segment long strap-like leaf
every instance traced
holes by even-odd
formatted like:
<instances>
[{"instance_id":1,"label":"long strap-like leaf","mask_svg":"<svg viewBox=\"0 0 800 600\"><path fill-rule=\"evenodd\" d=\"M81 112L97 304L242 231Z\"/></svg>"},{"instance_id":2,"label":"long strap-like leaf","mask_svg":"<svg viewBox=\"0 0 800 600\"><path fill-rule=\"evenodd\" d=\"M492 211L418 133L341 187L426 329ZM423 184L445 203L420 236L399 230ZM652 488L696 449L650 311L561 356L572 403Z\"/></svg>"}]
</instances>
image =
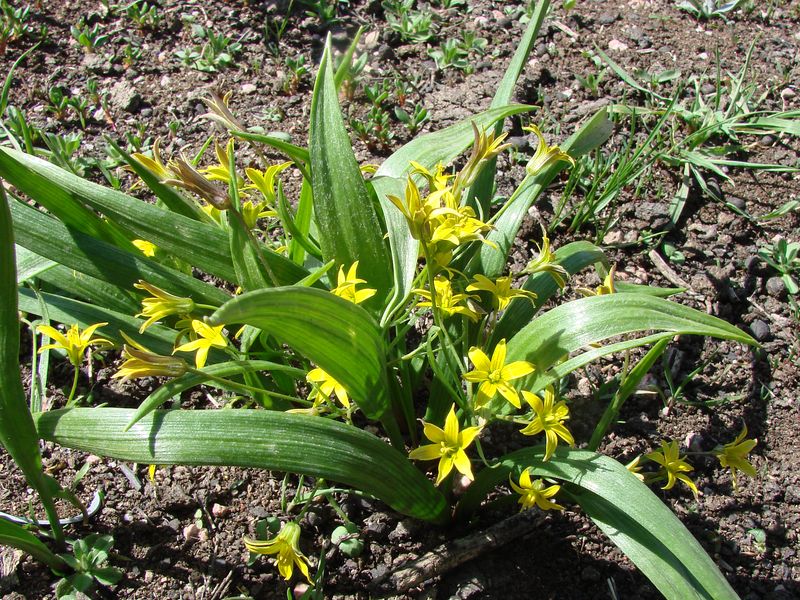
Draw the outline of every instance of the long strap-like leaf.
<instances>
[{"instance_id":1,"label":"long strap-like leaf","mask_svg":"<svg viewBox=\"0 0 800 600\"><path fill-rule=\"evenodd\" d=\"M210 304L222 304L229 296L222 290L183 273L146 258L137 249L128 252L110 244L69 228L61 222L18 201L11 201L10 206L18 243L40 255L95 278L106 281L124 289L133 289L133 284L141 279L177 295L191 297L195 301Z\"/></svg>"},{"instance_id":2,"label":"long strap-like leaf","mask_svg":"<svg viewBox=\"0 0 800 600\"><path fill-rule=\"evenodd\" d=\"M545 376L546 372L561 358L588 345L603 341L615 336L650 330L680 334L692 334L733 340L747 344L756 345L756 341L740 329L722 320L691 308L664 299L642 294L613 294L579 299L559 306L538 317L512 337L508 345L508 360L527 360L535 365L536 371L531 377L534 385L537 378Z\"/></svg>"},{"instance_id":3,"label":"long strap-like leaf","mask_svg":"<svg viewBox=\"0 0 800 600\"><path fill-rule=\"evenodd\" d=\"M0 442L24 474L28 482L39 494L48 516L58 537L62 536L52 495L52 488L44 478L37 436L22 386L19 364L19 337L20 333L17 297L16 268L12 222L5 191L0 180Z\"/></svg>"},{"instance_id":4,"label":"long strap-like leaf","mask_svg":"<svg viewBox=\"0 0 800 600\"><path fill-rule=\"evenodd\" d=\"M39 433L43 438L67 447L124 460L147 464L222 465L260 468L305 474L343 483L380 498L398 512L427 521L444 521L449 516L444 498L428 479L401 453L371 434L352 426L329 419L270 411L238 409L211 411L157 411L148 415L125 433L124 428L134 415L133 409L60 409L35 416Z\"/></svg>"},{"instance_id":5,"label":"long strap-like leaf","mask_svg":"<svg viewBox=\"0 0 800 600\"><path fill-rule=\"evenodd\" d=\"M55 570L66 572L68 569L67 565L41 541L31 533L19 525L0 518L0 546L9 546L23 551Z\"/></svg>"},{"instance_id":6,"label":"long strap-like leaf","mask_svg":"<svg viewBox=\"0 0 800 600\"><path fill-rule=\"evenodd\" d=\"M309 147L315 216L319 232L319 239L324 261L335 259L337 264L347 267L359 260L358 275L367 281L368 286L378 291L373 300L366 302L367 306L383 307L392 284L391 262L377 215L366 188L345 127L339 104L331 63L330 45L326 44L312 98Z\"/></svg>"},{"instance_id":7,"label":"long strap-like leaf","mask_svg":"<svg viewBox=\"0 0 800 600\"><path fill-rule=\"evenodd\" d=\"M535 293L538 297L532 302L524 297L513 300L501 317L492 334L490 348L501 339L510 339L516 332L529 323L534 316L558 289L557 283L550 274L545 272L532 275L525 280L522 288ZM583 241L578 241L559 248L555 253L555 262L566 270L569 275L573 275L588 266L600 262L606 262L605 255L602 250L593 244Z\"/></svg>"},{"instance_id":8,"label":"long strap-like leaf","mask_svg":"<svg viewBox=\"0 0 800 600\"><path fill-rule=\"evenodd\" d=\"M502 79L495 92L490 108L502 107L511 104L518 79L528 62L528 58L538 36L539 31L550 6L550 0L539 0L523 35L517 44L517 48L508 67L505 72ZM496 170L496 158L491 160L482 170L469 190L469 201L472 206L479 207L478 214L488 215L495 184ZM503 122L499 120L494 127L495 134L499 136L502 132Z\"/></svg>"},{"instance_id":9,"label":"long strap-like leaf","mask_svg":"<svg viewBox=\"0 0 800 600\"><path fill-rule=\"evenodd\" d=\"M544 448L538 445L506 455L494 468L481 470L457 506L457 516L465 518L472 514L486 494L500 484L507 481L510 473L517 479L522 470L529 466L533 475L551 477L570 482L569 494L597 524L628 556L669 600L703 599L732 600L738 597L706 552L666 505L619 462L609 457L589 451L560 447L548 462L543 462Z\"/></svg>"},{"instance_id":10,"label":"long strap-like leaf","mask_svg":"<svg viewBox=\"0 0 800 600\"><path fill-rule=\"evenodd\" d=\"M507 262L508 254L529 208L567 163L560 161L531 178L527 178L522 182L505 208L494 224L494 228L487 237L495 245L481 244L466 269L468 274L480 273L492 279L500 275ZM605 109L601 109L562 145L562 149L575 159L606 142L613 130L613 126L607 117Z\"/></svg>"},{"instance_id":11,"label":"long strap-like leaf","mask_svg":"<svg viewBox=\"0 0 800 600\"><path fill-rule=\"evenodd\" d=\"M261 290L244 294L229 301L212 316L211 323L244 323L264 330L310 359L344 386L369 419L382 419L389 407L388 386L384 366L386 362L384 342L376 323L363 308L330 293L312 288L284 287Z\"/></svg>"}]
</instances>

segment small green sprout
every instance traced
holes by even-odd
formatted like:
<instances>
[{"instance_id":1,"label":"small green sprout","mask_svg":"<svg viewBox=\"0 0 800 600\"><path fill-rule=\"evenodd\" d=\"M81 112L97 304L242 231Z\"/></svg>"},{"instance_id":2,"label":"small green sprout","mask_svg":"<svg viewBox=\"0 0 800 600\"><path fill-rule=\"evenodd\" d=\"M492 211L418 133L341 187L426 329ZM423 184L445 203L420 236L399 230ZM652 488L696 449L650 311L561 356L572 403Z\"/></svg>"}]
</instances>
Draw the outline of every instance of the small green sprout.
<instances>
[{"instance_id":1,"label":"small green sprout","mask_svg":"<svg viewBox=\"0 0 800 600\"><path fill-rule=\"evenodd\" d=\"M784 238L778 238L773 244L771 248L766 246L759 249L758 254L761 259L781 274L781 278L789 294L796 295L800 290L800 286L795 278L800 272L800 242L789 242Z\"/></svg>"},{"instance_id":2,"label":"small green sprout","mask_svg":"<svg viewBox=\"0 0 800 600\"><path fill-rule=\"evenodd\" d=\"M76 541L73 545L72 554L65 553L57 555L70 567L76 572L72 575L62 578L56 585L56 597L60 600L71 600L76 599L89 592L96 583L107 586L114 585L122 579L123 574L120 569L103 565L108 561L109 552L115 542L111 535L90 534L84 538Z\"/></svg>"}]
</instances>

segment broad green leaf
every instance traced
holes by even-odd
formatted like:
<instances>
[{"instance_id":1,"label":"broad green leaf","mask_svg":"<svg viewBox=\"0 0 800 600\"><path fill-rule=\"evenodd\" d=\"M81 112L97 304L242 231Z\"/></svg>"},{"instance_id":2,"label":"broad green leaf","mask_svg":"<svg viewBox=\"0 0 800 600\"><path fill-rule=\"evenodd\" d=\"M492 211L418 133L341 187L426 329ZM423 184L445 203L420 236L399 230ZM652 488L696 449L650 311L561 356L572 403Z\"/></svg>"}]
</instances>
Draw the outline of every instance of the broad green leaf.
<instances>
[{"instance_id":1,"label":"broad green leaf","mask_svg":"<svg viewBox=\"0 0 800 600\"><path fill-rule=\"evenodd\" d=\"M126 290L109 283L61 265L56 266L39 275L39 280L54 287L48 289L52 292L71 297L101 306L119 312L129 314L135 314L140 312L142 306L133 290Z\"/></svg>"},{"instance_id":2,"label":"broad green leaf","mask_svg":"<svg viewBox=\"0 0 800 600\"><path fill-rule=\"evenodd\" d=\"M19 525L0 518L0 546L8 546L21 550L54 570L63 572L66 571L66 564L41 541L26 529Z\"/></svg>"},{"instance_id":3,"label":"broad green leaf","mask_svg":"<svg viewBox=\"0 0 800 600\"><path fill-rule=\"evenodd\" d=\"M570 483L563 487L568 494L669 600L703 599L725 600L738 598L715 564L693 536L661 500L621 464L612 458L589 451L558 447L549 462L542 462L544 447L536 446L508 454L492 468L480 471L458 505L457 515L465 519L476 509L486 494L498 485L507 481L510 474L516 479L525 468L529 468L534 476L556 478Z\"/></svg>"},{"instance_id":4,"label":"broad green leaf","mask_svg":"<svg viewBox=\"0 0 800 600\"><path fill-rule=\"evenodd\" d=\"M507 262L508 254L529 208L558 174L569 164L562 161L534 176L525 178L494 221L494 228L487 237L495 246L480 243L476 253L466 268L468 274L480 273L490 278L495 278L501 274ZM601 145L609 138L614 128L606 115L605 109L601 109L585 124L566 141L561 145L561 149L574 158L578 157Z\"/></svg>"},{"instance_id":5,"label":"broad green leaf","mask_svg":"<svg viewBox=\"0 0 800 600\"><path fill-rule=\"evenodd\" d=\"M137 332L144 321L126 314L70 298L48 293L39 293L47 308L49 318L53 321L70 325L76 324L82 329L94 323L106 322L110 324L98 331L117 345L122 345L125 341L119 333L121 331L158 354L168 355L172 353L173 345L177 332L172 329L158 325L152 325L142 335ZM18 295L20 311L41 316L42 310L36 295L31 289L21 288ZM217 360L220 355L212 350L209 358Z\"/></svg>"},{"instance_id":6,"label":"broad green leaf","mask_svg":"<svg viewBox=\"0 0 800 600\"><path fill-rule=\"evenodd\" d=\"M157 207L122 193L82 179L50 163L23 153L9 151L4 159L10 166L27 174L24 187L13 181L17 187L49 209L46 199L53 195L57 198L74 198L107 216L112 221L128 231L134 236L149 241L166 253L182 260L204 271L230 281L235 280L235 273L232 265L227 235L217 227ZM58 212L51 210L66 225L99 239L105 239L62 219ZM126 240L126 245L114 244L124 248L136 249Z\"/></svg>"},{"instance_id":7,"label":"broad green leaf","mask_svg":"<svg viewBox=\"0 0 800 600\"><path fill-rule=\"evenodd\" d=\"M148 396L142 403L131 418L131 422L126 425L126 430L145 416L162 405L171 398L190 388L209 382L213 385L219 385L213 378L228 378L237 376L247 373L254 373L264 371L281 371L289 373L298 378L305 377L305 371L286 365L262 360L247 360L245 361L231 361L207 366L201 369L202 373L189 373L171 380L160 387Z\"/></svg>"},{"instance_id":8,"label":"broad green leaf","mask_svg":"<svg viewBox=\"0 0 800 600\"><path fill-rule=\"evenodd\" d=\"M283 287L251 292L232 299L215 312L211 319L212 324L226 324L243 323L262 329L308 358L342 384L369 419L382 419L390 405L385 368L387 350L377 325L369 314L361 307L327 292L311 288Z\"/></svg>"},{"instance_id":9,"label":"broad green leaf","mask_svg":"<svg viewBox=\"0 0 800 600\"><path fill-rule=\"evenodd\" d=\"M757 345L754 339L736 327L722 320L685 306L661 298L638 294L612 294L578 299L559 306L538 317L512 337L508 344L508 360L527 360L535 365L536 371L529 379L535 387L537 379L546 376L549 369L561 358L584 347L616 336L650 330L680 334L692 334L733 340L744 344Z\"/></svg>"},{"instance_id":10,"label":"broad green leaf","mask_svg":"<svg viewBox=\"0 0 800 600\"><path fill-rule=\"evenodd\" d=\"M10 206L14 222L17 243L65 266L90 276L113 284L124 289L133 289L133 284L141 279L177 295L192 297L195 301L215 305L221 305L229 296L220 289L149 259L136 249L131 253L66 227L63 223L18 201L11 201Z\"/></svg>"},{"instance_id":11,"label":"broad green leaf","mask_svg":"<svg viewBox=\"0 0 800 600\"><path fill-rule=\"evenodd\" d=\"M521 288L536 293L537 297L534 303L526 299L516 299L512 301L501 317L492 334L490 346L492 347L501 339L510 339L524 326L528 324L545 303L558 291L558 287L552 276L547 273L537 273L528 277ZM555 250L555 262L565 268L570 276L593 264L606 262L606 257L602 250L593 244L583 241L577 241Z\"/></svg>"},{"instance_id":12,"label":"broad green leaf","mask_svg":"<svg viewBox=\"0 0 800 600\"><path fill-rule=\"evenodd\" d=\"M432 484L404 455L371 434L352 426L326 418L258 410L236 409L226 410L154 411L125 432L124 428L133 416L134 410L99 408L52 411L35 416L40 437L67 447L123 460L147 464L223 465L257 468L306 474L345 484L381 499L398 512L427 521L445 521L449 516L445 499Z\"/></svg>"},{"instance_id":13,"label":"broad green leaf","mask_svg":"<svg viewBox=\"0 0 800 600\"><path fill-rule=\"evenodd\" d=\"M367 301L367 305L376 306L385 301L392 283L391 262L383 237L381 225L367 191L344 124L333 79L329 42L323 54L312 98L309 142L314 208L323 260L335 259L337 264L347 267L359 260L358 276L366 280L368 287L378 289L373 301Z\"/></svg>"},{"instance_id":14,"label":"broad green leaf","mask_svg":"<svg viewBox=\"0 0 800 600\"><path fill-rule=\"evenodd\" d=\"M509 116L531 110L535 107L524 105L511 105L503 107L490 109L461 122L436 132L423 135L413 139L390 156L380 167L370 182L380 202L391 248L394 276L393 296L389 304L389 310L405 299L410 292L419 254L419 243L410 236L407 224L401 213L388 199L389 194L403 198L407 174L411 169L410 161L416 161L431 171L438 163L449 164L470 146L474 139L472 124L484 129Z\"/></svg>"},{"instance_id":15,"label":"broad green leaf","mask_svg":"<svg viewBox=\"0 0 800 600\"><path fill-rule=\"evenodd\" d=\"M58 539L62 538L51 490L44 477L38 439L23 389L19 365L20 333L17 295L15 247L11 216L4 187L0 184L0 383L0 442L23 473L28 482L38 493Z\"/></svg>"},{"instance_id":16,"label":"broad green leaf","mask_svg":"<svg viewBox=\"0 0 800 600\"><path fill-rule=\"evenodd\" d=\"M38 276L42 273L58 264L55 262L40 256L24 247L16 245L15 249L16 259L16 275L18 284Z\"/></svg>"},{"instance_id":17,"label":"broad green leaf","mask_svg":"<svg viewBox=\"0 0 800 600\"><path fill-rule=\"evenodd\" d=\"M8 148L0 148L0 177L6 180L19 190L31 197L71 228L120 247L131 249L135 248L116 224L101 219L82 203L79 195L58 186L55 181L61 175L83 181L76 177L42 159ZM43 167L49 171L50 176L43 176L36 167Z\"/></svg>"},{"instance_id":18,"label":"broad green leaf","mask_svg":"<svg viewBox=\"0 0 800 600\"><path fill-rule=\"evenodd\" d=\"M226 211L226 217L228 221L229 246L238 284L243 290L251 291L277 285L277 281L269 266L261 252L260 244L249 229L242 214L242 210L237 177L231 177L229 181L229 197L231 201L231 208ZM235 152L231 151L228 156L229 162L228 169L230 173L236 173Z\"/></svg>"},{"instance_id":19,"label":"broad green leaf","mask_svg":"<svg viewBox=\"0 0 800 600\"><path fill-rule=\"evenodd\" d=\"M536 40L543 21L548 11L550 4L550 0L539 0L523 35L520 39L513 57L494 95L490 108L496 108L505 106L511 103L518 79L528 62L528 58ZM496 167L496 159L491 159L479 174L475 182L469 190L469 201L472 206L480 207L478 214L489 215L489 205L495 185ZM503 121L498 121L494 127L494 132L498 136L502 133Z\"/></svg>"}]
</instances>

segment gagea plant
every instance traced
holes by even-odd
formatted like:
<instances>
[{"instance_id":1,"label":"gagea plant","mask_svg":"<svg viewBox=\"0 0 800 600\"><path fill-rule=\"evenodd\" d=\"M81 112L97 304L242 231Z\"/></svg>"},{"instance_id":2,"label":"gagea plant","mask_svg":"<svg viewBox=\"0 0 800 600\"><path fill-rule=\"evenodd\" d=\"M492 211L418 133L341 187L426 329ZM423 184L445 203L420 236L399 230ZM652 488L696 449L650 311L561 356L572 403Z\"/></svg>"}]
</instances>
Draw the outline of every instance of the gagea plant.
<instances>
[{"instance_id":1,"label":"gagea plant","mask_svg":"<svg viewBox=\"0 0 800 600\"><path fill-rule=\"evenodd\" d=\"M580 506L668 598L734 598L735 594L701 546L643 481L695 486L676 442L667 442L629 467L594 451L627 397L675 334L692 334L755 343L745 333L723 321L665 299L673 292L617 282L601 249L580 241L555 249L544 235L538 253L520 273L508 271L508 254L527 210L557 175L607 139L611 126L601 111L559 146L531 125L536 151L527 166L527 175L502 206L493 205L496 157L507 149L502 120L533 108L508 103L549 3L541 1L489 109L461 123L410 141L375 170L361 168L353 154L338 102L342 72L333 72L330 48L323 55L313 93L308 148L251 131L233 115L226 98L210 98L208 118L222 130L205 168L179 156L121 154L151 193L152 203L92 183L19 151L0 149L0 174L12 190L2 204L2 410L0 414L2 441L42 497L58 540L60 532L52 501L58 487L41 472L37 440L147 465L230 465L262 468L300 475L282 523L242 541L251 553L273 556L281 576L313 579L313 552L303 553L302 516L312 500L329 501L342 516L345 528L335 543L353 553L362 552L356 528L336 505L334 494L348 488L383 501L400 514L437 524L470 517L499 485L516 497L523 510ZM18 379L18 310L66 325L66 335L50 324L39 329L65 348L77 369L94 334L123 350L118 378L163 377L163 384L136 408L70 408L30 414ZM578 439L570 429L571 409L561 392L569 374L602 356L655 344L630 370L589 440ZM229 400L228 410L160 409L163 403L200 384L218 388ZM593 264L602 272L603 286L543 311L577 271ZM503 456L484 441L485 433L500 423L510 424L530 446ZM723 465L750 475L747 454L755 443L745 433L715 452ZM0 537L61 569L64 562L28 531L18 528ZM303 181L290 200L282 187L291 170ZM289 162L267 162L266 150L278 150ZM48 283L46 292L24 284L30 279Z\"/></svg>"}]
</instances>

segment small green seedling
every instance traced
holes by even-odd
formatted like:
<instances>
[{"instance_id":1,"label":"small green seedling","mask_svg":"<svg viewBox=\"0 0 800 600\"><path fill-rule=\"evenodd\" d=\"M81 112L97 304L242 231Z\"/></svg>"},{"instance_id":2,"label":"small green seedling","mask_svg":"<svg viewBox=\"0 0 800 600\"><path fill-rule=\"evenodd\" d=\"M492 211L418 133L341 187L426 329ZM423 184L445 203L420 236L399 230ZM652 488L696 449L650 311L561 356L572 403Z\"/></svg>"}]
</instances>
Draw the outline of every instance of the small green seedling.
<instances>
[{"instance_id":1,"label":"small green seedling","mask_svg":"<svg viewBox=\"0 0 800 600\"><path fill-rule=\"evenodd\" d=\"M737 0L721 3L716 0L683 0L676 5L679 9L687 11L699 19L707 20L717 16L723 18L726 14L736 9L743 4L743 0Z\"/></svg>"},{"instance_id":2,"label":"small green seedling","mask_svg":"<svg viewBox=\"0 0 800 600\"><path fill-rule=\"evenodd\" d=\"M57 555L76 572L72 575L62 578L56 585L56 597L60 600L77 600L81 594L87 594L96 583L108 586L117 584L122 577L122 571L114 567L103 566L107 561L110 550L113 546L114 541L112 536L108 535L91 534L74 543L72 555L66 553Z\"/></svg>"},{"instance_id":3,"label":"small green seedling","mask_svg":"<svg viewBox=\"0 0 800 600\"><path fill-rule=\"evenodd\" d=\"M796 275L800 274L800 242L788 242L783 237L774 242L771 248L766 246L759 249L758 254L761 259L781 274L781 278L789 294L796 295L800 290L800 286L795 278Z\"/></svg>"}]
</instances>

